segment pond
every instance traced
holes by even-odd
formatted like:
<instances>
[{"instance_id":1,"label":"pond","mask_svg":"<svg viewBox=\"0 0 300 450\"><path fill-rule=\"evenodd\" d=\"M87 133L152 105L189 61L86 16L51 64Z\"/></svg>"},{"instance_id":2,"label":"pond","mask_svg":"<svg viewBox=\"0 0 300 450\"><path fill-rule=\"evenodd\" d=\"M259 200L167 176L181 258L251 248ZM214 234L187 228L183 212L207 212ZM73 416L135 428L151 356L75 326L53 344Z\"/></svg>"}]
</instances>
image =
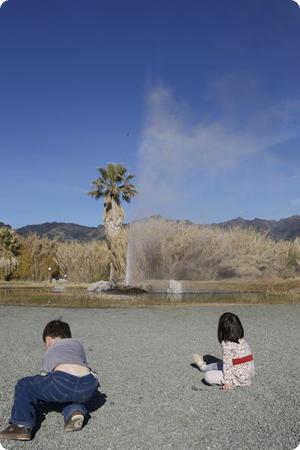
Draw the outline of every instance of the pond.
<instances>
[{"instance_id":1,"label":"pond","mask_svg":"<svg viewBox=\"0 0 300 450\"><path fill-rule=\"evenodd\" d=\"M160 306L166 306L222 304L273 304L298 303L299 301L283 294L277 295L270 295L260 292L255 293L231 291L206 291L195 293L189 293L173 295L162 293L125 294L107 293L89 293L86 289L72 288L68 288L63 292L53 292L51 288L6 288L0 288L0 305L44 306L55 307L82 307L86 308L135 307Z\"/></svg>"}]
</instances>

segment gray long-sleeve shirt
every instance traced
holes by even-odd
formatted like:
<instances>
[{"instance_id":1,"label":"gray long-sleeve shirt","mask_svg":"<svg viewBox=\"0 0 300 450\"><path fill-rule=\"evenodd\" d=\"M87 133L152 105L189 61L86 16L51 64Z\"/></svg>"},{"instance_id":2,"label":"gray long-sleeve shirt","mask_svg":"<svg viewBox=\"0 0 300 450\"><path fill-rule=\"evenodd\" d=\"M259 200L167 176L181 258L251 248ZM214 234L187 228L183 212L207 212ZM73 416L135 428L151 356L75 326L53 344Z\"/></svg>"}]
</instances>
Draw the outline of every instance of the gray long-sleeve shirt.
<instances>
[{"instance_id":1,"label":"gray long-sleeve shirt","mask_svg":"<svg viewBox=\"0 0 300 450\"><path fill-rule=\"evenodd\" d=\"M65 339L60 339L52 344L50 348L44 354L42 366L42 370L46 372L50 372L54 370L58 365L63 364L77 364L89 368L88 362L87 362L83 346L80 342L72 338L63 338Z\"/></svg>"}]
</instances>

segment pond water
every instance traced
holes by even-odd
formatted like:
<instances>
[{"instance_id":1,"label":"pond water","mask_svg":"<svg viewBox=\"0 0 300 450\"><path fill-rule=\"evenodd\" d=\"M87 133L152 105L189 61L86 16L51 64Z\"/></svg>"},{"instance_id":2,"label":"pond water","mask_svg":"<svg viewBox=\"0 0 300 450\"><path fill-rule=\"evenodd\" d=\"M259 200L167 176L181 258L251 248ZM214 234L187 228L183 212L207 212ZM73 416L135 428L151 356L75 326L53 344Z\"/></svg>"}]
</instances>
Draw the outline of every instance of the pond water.
<instances>
[{"instance_id":1,"label":"pond water","mask_svg":"<svg viewBox=\"0 0 300 450\"><path fill-rule=\"evenodd\" d=\"M297 303L297 301L282 295L267 295L263 293L252 293L213 291L173 295L162 293L151 293L128 295L112 293L91 293L84 289L67 289L63 292L55 293L51 289L41 288L0 288L0 305L46 306L57 307L96 307L100 308L119 307L172 306L180 305L223 304L264 304Z\"/></svg>"}]
</instances>

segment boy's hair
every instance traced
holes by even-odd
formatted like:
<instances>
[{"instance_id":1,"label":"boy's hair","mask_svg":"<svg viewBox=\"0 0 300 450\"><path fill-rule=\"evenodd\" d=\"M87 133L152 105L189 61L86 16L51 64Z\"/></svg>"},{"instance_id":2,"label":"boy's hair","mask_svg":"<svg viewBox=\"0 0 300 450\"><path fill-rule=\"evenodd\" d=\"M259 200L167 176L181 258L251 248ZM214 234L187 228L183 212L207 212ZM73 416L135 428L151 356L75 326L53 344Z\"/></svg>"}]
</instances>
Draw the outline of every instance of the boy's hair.
<instances>
[{"instance_id":1,"label":"boy's hair","mask_svg":"<svg viewBox=\"0 0 300 450\"><path fill-rule=\"evenodd\" d=\"M223 341L229 341L238 343L239 339L244 338L244 330L240 320L234 313L226 312L220 317L218 327L218 339L220 343Z\"/></svg>"},{"instance_id":2,"label":"boy's hair","mask_svg":"<svg viewBox=\"0 0 300 450\"><path fill-rule=\"evenodd\" d=\"M60 320L54 320L48 323L47 323L44 329L42 336L43 341L45 342L47 336L54 338L59 337L63 339L64 338L71 338L71 331L69 326L68 323L64 322Z\"/></svg>"}]
</instances>

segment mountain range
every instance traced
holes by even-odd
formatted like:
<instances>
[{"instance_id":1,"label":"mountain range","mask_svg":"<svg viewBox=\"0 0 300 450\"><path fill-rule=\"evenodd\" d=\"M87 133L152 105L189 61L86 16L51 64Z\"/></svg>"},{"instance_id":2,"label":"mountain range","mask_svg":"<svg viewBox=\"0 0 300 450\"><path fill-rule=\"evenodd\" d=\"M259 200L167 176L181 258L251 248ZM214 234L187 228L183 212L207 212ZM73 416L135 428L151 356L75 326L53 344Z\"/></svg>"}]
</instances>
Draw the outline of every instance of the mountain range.
<instances>
[{"instance_id":1,"label":"mountain range","mask_svg":"<svg viewBox=\"0 0 300 450\"><path fill-rule=\"evenodd\" d=\"M104 239L104 226L100 225L97 227L92 227L70 223L64 223L56 222L48 223L33 225L28 225L24 227L16 229L17 233L23 236L26 236L30 234L36 234L40 237L48 237L49 239L53 239L61 241L72 240L89 241L97 239Z\"/></svg>"},{"instance_id":2,"label":"mountain range","mask_svg":"<svg viewBox=\"0 0 300 450\"><path fill-rule=\"evenodd\" d=\"M90 241L96 239L104 239L104 226L92 227L71 223L49 222L40 224L30 225L16 229L17 234L24 236L34 233L41 237L45 237L62 241L71 240ZM297 215L278 220L270 220L257 218L250 220L244 219L240 217L224 222L210 224L216 226L226 229L238 226L242 228L250 228L268 235L275 240L292 240L300 236L300 216ZM0 226L10 226L0 221ZM186 220L181 222L192 224Z\"/></svg>"},{"instance_id":3,"label":"mountain range","mask_svg":"<svg viewBox=\"0 0 300 450\"><path fill-rule=\"evenodd\" d=\"M296 215L278 220L271 220L256 218L251 220L247 220L240 217L224 222L212 225L227 229L237 226L242 228L253 229L262 233L266 234L276 241L281 240L293 240L298 237L300 237L300 215Z\"/></svg>"}]
</instances>

